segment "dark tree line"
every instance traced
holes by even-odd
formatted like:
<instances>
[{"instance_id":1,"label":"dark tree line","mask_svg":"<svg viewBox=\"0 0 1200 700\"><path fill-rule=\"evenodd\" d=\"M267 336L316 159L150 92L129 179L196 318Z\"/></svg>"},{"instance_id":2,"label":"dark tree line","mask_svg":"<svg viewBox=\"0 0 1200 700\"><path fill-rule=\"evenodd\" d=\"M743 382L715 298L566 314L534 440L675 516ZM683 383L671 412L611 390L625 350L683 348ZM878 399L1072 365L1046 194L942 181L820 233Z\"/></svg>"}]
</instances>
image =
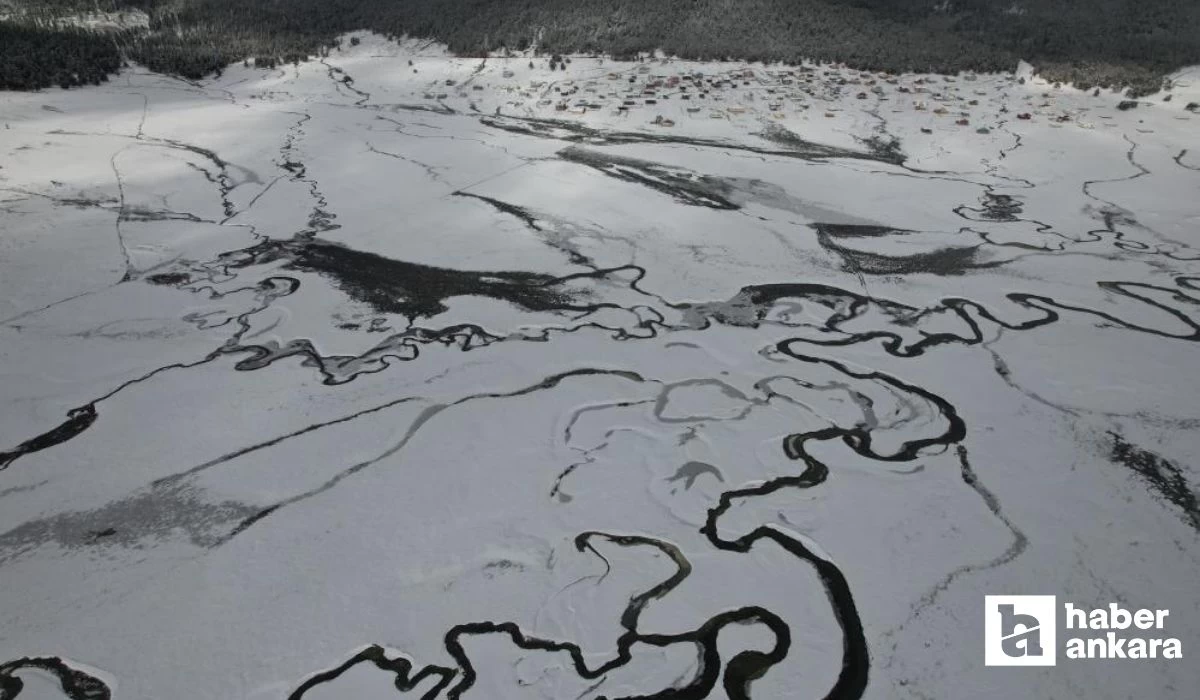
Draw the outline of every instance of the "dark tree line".
<instances>
[{"instance_id":1,"label":"dark tree line","mask_svg":"<svg viewBox=\"0 0 1200 700\"><path fill-rule=\"evenodd\" d=\"M30 15L66 17L75 11L137 9L150 15L148 28L89 32L61 25L36 27L21 19L0 21L1 84L10 89L93 82L126 57L156 70L196 79L246 58L267 66L303 60L330 48L340 33L367 28L392 37L404 35L437 38L462 55L472 55L503 48L522 50L534 45L546 53L602 52L622 56L659 49L688 58L707 59L731 58L792 62L808 58L845 63L857 68L897 71L1009 70L1021 57L1036 64L1050 77L1084 84L1131 85L1140 91L1156 90L1162 75L1182 65L1200 63L1200 2L1193 0L947 0L543 0L65 0L30 0L24 4Z\"/></svg>"},{"instance_id":2,"label":"dark tree line","mask_svg":"<svg viewBox=\"0 0 1200 700\"><path fill-rule=\"evenodd\" d=\"M13 90L39 89L54 86L69 87L88 84L99 84L120 68L122 61L120 53L112 38L79 29L46 29L25 25L0 22L0 89Z\"/></svg>"}]
</instances>

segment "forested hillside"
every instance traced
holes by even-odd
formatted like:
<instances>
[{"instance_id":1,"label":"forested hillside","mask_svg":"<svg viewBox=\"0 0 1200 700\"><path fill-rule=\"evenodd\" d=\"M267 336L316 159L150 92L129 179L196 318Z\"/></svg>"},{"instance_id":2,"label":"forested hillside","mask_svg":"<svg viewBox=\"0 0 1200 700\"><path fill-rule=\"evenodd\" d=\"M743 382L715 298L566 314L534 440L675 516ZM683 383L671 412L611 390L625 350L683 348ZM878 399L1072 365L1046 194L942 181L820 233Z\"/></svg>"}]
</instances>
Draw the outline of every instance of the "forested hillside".
<instances>
[{"instance_id":1,"label":"forested hillside","mask_svg":"<svg viewBox=\"0 0 1200 700\"><path fill-rule=\"evenodd\" d=\"M1182 65L1200 63L1200 2L1193 0L95 0L0 0L0 88L15 89L94 83L126 57L158 70L196 79L247 58L268 65L305 59L332 45L340 33L365 28L395 37L404 34L440 39L464 55L503 48L521 50L533 45L543 52L603 52L620 55L659 49L688 58L737 58L788 62L810 58L890 71L1008 70L1021 58L1036 64L1049 76L1084 84L1127 84L1142 92L1158 89L1162 75ZM146 12L147 26L82 28L70 20L85 12Z\"/></svg>"}]
</instances>

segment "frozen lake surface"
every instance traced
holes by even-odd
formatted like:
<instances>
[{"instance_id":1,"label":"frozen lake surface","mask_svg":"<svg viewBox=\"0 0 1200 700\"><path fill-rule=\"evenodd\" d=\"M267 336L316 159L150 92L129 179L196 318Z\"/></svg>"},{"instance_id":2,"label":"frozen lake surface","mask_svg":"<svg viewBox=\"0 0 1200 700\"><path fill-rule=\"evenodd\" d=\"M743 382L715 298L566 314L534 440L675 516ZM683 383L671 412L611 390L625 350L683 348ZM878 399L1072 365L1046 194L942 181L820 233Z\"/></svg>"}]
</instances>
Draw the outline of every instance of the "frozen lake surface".
<instances>
[{"instance_id":1,"label":"frozen lake surface","mask_svg":"<svg viewBox=\"0 0 1200 700\"><path fill-rule=\"evenodd\" d=\"M380 700L386 698L843 698L1195 697L1195 662L1077 663L1039 674L983 667L983 594L1056 594L1084 604L1170 609L1185 655L1197 648L1200 421L1200 113L1200 70L1180 72L1173 90L1119 110L1120 95L1083 93L1023 75L884 76L836 68L575 58L559 71L523 58L457 59L435 44L364 36L322 60L268 71L239 66L196 84L132 68L101 87L0 97L0 698Z\"/></svg>"}]
</instances>

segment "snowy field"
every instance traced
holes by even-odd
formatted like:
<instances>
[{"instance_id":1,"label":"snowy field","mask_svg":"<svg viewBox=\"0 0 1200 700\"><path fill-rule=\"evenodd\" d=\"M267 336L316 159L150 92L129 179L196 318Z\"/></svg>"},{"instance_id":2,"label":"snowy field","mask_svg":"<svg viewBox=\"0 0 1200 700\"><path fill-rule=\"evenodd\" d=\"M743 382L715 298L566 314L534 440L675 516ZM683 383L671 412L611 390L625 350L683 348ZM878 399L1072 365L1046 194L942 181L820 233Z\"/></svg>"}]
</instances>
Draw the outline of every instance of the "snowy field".
<instances>
[{"instance_id":1,"label":"snowy field","mask_svg":"<svg viewBox=\"0 0 1200 700\"><path fill-rule=\"evenodd\" d=\"M891 76L835 68L577 58L553 71L545 58L454 58L437 45L359 36L323 60L268 71L236 66L201 84L130 69L100 88L0 95L0 697L147 700L466 698L1195 698L1200 546L1200 239L1200 69L1179 73L1173 89L1119 110L1123 96L1054 86L1029 75ZM1081 662L1044 670L983 667L983 594L1054 594L1096 607L1170 608L1184 662Z\"/></svg>"}]
</instances>

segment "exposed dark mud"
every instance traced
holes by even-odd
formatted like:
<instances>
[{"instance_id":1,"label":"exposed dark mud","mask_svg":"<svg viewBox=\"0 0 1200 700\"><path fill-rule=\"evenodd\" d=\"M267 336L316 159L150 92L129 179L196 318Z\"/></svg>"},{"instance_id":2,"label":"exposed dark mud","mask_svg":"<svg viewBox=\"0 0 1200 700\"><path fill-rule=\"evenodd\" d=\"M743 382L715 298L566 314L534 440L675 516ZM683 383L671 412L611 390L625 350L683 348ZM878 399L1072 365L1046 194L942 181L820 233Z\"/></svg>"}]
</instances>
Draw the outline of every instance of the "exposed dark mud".
<instances>
[{"instance_id":1,"label":"exposed dark mud","mask_svg":"<svg viewBox=\"0 0 1200 700\"><path fill-rule=\"evenodd\" d=\"M0 534L0 564L19 557L47 544L53 544L65 550L117 547L129 549L158 543L173 538L180 538L197 547L210 548L221 544L240 523L257 512L260 507L226 500L215 499L201 489L185 483L169 482L155 485L91 510L68 511L30 520Z\"/></svg>"},{"instance_id":2,"label":"exposed dark mud","mask_svg":"<svg viewBox=\"0 0 1200 700\"><path fill-rule=\"evenodd\" d=\"M852 247L837 242L844 239L902 237L915 232L878 226L827 224L813 224L818 233L817 240L823 248L839 256L849 272L871 275L930 274L945 276L961 275L971 270L997 266L1001 262L980 260L980 246L947 247L906 255L891 255Z\"/></svg>"},{"instance_id":3,"label":"exposed dark mud","mask_svg":"<svg viewBox=\"0 0 1200 700\"><path fill-rule=\"evenodd\" d=\"M732 189L722 179L694 174L684 170L670 168L654 162L602 153L577 147L569 147L557 153L561 159L593 168L611 177L650 188L671 196L680 203L717 209L734 210L740 207L728 199Z\"/></svg>"},{"instance_id":4,"label":"exposed dark mud","mask_svg":"<svg viewBox=\"0 0 1200 700\"><path fill-rule=\"evenodd\" d=\"M754 135L766 140L783 146L789 149L790 154L810 158L840 157L853 158L862 158L864 153L847 149L840 149L807 140L777 122L767 122L762 131ZM899 165L906 161L897 139L879 136L874 138L861 140L868 149L866 159L892 163Z\"/></svg>"},{"instance_id":5,"label":"exposed dark mud","mask_svg":"<svg viewBox=\"0 0 1200 700\"><path fill-rule=\"evenodd\" d=\"M178 286L186 283L190 281L190 274L176 272L174 273L161 273L149 275L143 278L146 282L157 285L164 286Z\"/></svg>"},{"instance_id":6,"label":"exposed dark mud","mask_svg":"<svg viewBox=\"0 0 1200 700\"><path fill-rule=\"evenodd\" d=\"M735 142L636 132L618 132L591 128L578 123L564 120L496 116L492 117L480 117L479 121L488 126L513 133L595 146L646 143L679 144L812 160L843 158L901 164L904 157L889 148L858 151L811 142L789 132L790 137L778 130L769 130L760 135L787 148L761 148Z\"/></svg>"},{"instance_id":7,"label":"exposed dark mud","mask_svg":"<svg viewBox=\"0 0 1200 700\"><path fill-rule=\"evenodd\" d=\"M1022 214L1024 210L1023 203L1017 196L1001 194L988 191L981 197L981 208L961 207L955 211L968 219L1009 223L1021 220L1018 215Z\"/></svg>"},{"instance_id":8,"label":"exposed dark mud","mask_svg":"<svg viewBox=\"0 0 1200 700\"><path fill-rule=\"evenodd\" d=\"M928 274L944 276L960 275L970 270L996 266L1002 263L994 261L986 262L979 260L979 248L975 246L960 248L946 248L905 256L892 256L856 250L830 243L824 246L829 250L838 254L846 263L849 271L871 275Z\"/></svg>"},{"instance_id":9,"label":"exposed dark mud","mask_svg":"<svg viewBox=\"0 0 1200 700\"><path fill-rule=\"evenodd\" d=\"M574 300L583 292L569 288L570 278L556 278L548 275L524 272L476 272L434 267L392 259L317 238L289 241L267 241L253 248L228 255L224 261L235 268L284 261L287 269L315 273L330 280L332 284L353 299L369 306L377 312L401 315L412 320L439 315L447 310L446 300L460 296L484 296L509 302L529 311L583 310Z\"/></svg>"},{"instance_id":10,"label":"exposed dark mud","mask_svg":"<svg viewBox=\"0 0 1200 700\"><path fill-rule=\"evenodd\" d=\"M1178 508L1183 519L1200 532L1200 500L1190 484L1187 476L1179 466L1160 456L1126 441L1121 435L1111 431L1107 434L1111 440L1111 450L1110 457L1113 461L1130 469L1149 485L1159 497Z\"/></svg>"},{"instance_id":11,"label":"exposed dark mud","mask_svg":"<svg viewBox=\"0 0 1200 700\"><path fill-rule=\"evenodd\" d=\"M489 197L484 196L461 191L456 191L452 193L455 196L473 198L486 203L497 209L497 210L515 217L520 220L528 227L536 231L541 231L542 228L537 219L532 213L525 208Z\"/></svg>"},{"instance_id":12,"label":"exposed dark mud","mask_svg":"<svg viewBox=\"0 0 1200 700\"><path fill-rule=\"evenodd\" d=\"M872 225L817 223L812 226L823 236L831 240L862 238L875 238L898 235L903 235L912 231L884 226Z\"/></svg>"}]
</instances>

